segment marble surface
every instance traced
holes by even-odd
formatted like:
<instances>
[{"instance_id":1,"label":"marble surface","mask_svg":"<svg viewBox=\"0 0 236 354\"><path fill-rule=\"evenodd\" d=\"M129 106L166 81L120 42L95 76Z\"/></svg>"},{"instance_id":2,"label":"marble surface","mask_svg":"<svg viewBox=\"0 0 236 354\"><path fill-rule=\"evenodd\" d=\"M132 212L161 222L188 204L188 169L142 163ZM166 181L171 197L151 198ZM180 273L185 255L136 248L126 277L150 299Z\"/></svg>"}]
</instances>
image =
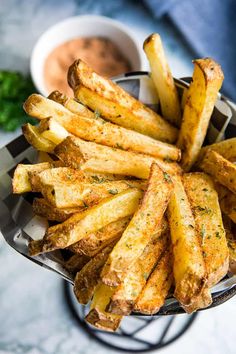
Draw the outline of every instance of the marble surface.
<instances>
[{"instance_id":1,"label":"marble surface","mask_svg":"<svg viewBox=\"0 0 236 354\"><path fill-rule=\"evenodd\" d=\"M0 287L0 354L80 354L85 353L92 354L113 353L89 338L75 323L68 313L63 298L61 279L27 260L10 248L0 236L0 258L1 264ZM114 18L129 26L136 35L141 47L143 39L150 33L156 31L162 35L173 74L178 77L190 75L192 70L191 60L193 56L166 20L158 22L153 20L149 12L144 9L139 1L131 1L119 0L115 1L89 0L80 1L70 0L65 1L59 0L42 1L38 0L0 0L0 68L16 69L27 73L30 54L35 41L42 32L54 23L69 16L89 13L100 14ZM193 354L198 353L231 354L235 353L235 345L234 340L236 311L235 298L223 305L207 312L202 312L186 335L161 352L171 354ZM0 147L4 145L20 132L5 134L0 132Z\"/></svg>"}]
</instances>

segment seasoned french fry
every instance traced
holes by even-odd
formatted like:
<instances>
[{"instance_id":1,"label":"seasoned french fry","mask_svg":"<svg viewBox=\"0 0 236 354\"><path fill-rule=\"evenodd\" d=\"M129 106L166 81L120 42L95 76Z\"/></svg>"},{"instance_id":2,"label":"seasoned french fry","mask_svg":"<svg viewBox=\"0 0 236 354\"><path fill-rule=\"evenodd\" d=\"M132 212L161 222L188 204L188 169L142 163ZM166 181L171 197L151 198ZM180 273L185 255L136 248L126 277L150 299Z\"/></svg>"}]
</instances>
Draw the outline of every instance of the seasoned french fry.
<instances>
[{"instance_id":1,"label":"seasoned french fry","mask_svg":"<svg viewBox=\"0 0 236 354\"><path fill-rule=\"evenodd\" d=\"M42 123L40 123L41 135L52 141L56 144L60 143L68 135L67 131L76 136L85 140L92 141L101 144L125 150L129 150L147 154L167 159L176 160L180 160L180 151L177 147L154 139L147 136L105 121L99 117L95 118L81 116L73 113L58 103L37 94L33 94L27 99L26 103L27 113L37 118L42 119ZM54 117L48 119L45 117Z\"/></svg>"},{"instance_id":2,"label":"seasoned french fry","mask_svg":"<svg viewBox=\"0 0 236 354\"><path fill-rule=\"evenodd\" d=\"M39 173L35 174L33 174L29 172L29 176L30 182L33 188L38 191L41 191L43 185L52 185L56 183L66 185L70 185L77 182L88 182L90 181L90 177L85 174L84 172L67 167L58 167L54 168L49 168L45 169Z\"/></svg>"},{"instance_id":3,"label":"seasoned french fry","mask_svg":"<svg viewBox=\"0 0 236 354\"><path fill-rule=\"evenodd\" d=\"M177 129L172 126L156 113L131 96L119 86L111 81L100 76L96 73L86 64L81 60L76 60L69 69L68 76L68 81L74 92L76 98L91 109L99 111L104 118L126 128L134 130L159 140L171 143L175 142L177 138Z\"/></svg>"},{"instance_id":4,"label":"seasoned french fry","mask_svg":"<svg viewBox=\"0 0 236 354\"><path fill-rule=\"evenodd\" d=\"M223 74L219 65L210 58L194 60L194 65L193 80L189 88L183 115L183 118L179 135L177 145L182 151L182 155L181 164L185 171L189 171L189 170L195 162L197 158L206 135L208 126L217 96L217 94L223 82Z\"/></svg>"},{"instance_id":5,"label":"seasoned french fry","mask_svg":"<svg viewBox=\"0 0 236 354\"><path fill-rule=\"evenodd\" d=\"M153 236L151 240L145 248L142 254L137 260L129 269L123 281L117 288L112 297L108 307L108 312L114 313L122 315L129 315L133 308L137 298L145 285L150 274L152 270L158 261L161 255L164 251L167 245L168 238L167 235L167 226L166 221L163 225L164 234L160 228L158 233Z\"/></svg>"},{"instance_id":6,"label":"seasoned french fry","mask_svg":"<svg viewBox=\"0 0 236 354\"><path fill-rule=\"evenodd\" d=\"M62 167L48 168L55 166L55 162L51 164L51 165L41 172L37 173L34 173L34 169L28 171L29 176L29 180L32 187L32 190L36 191L40 191L42 189L42 185L51 185L58 184L69 185L80 182L87 183L101 184L102 183L116 180L120 180L125 177L111 175L113 174L101 174L85 172L67 167Z\"/></svg>"},{"instance_id":7,"label":"seasoned french fry","mask_svg":"<svg viewBox=\"0 0 236 354\"><path fill-rule=\"evenodd\" d=\"M62 222L66 220L74 214L80 211L80 208L68 208L60 209L55 207L50 204L43 198L35 198L33 202L33 212L37 215L44 217L49 220L54 221Z\"/></svg>"},{"instance_id":8,"label":"seasoned french fry","mask_svg":"<svg viewBox=\"0 0 236 354\"><path fill-rule=\"evenodd\" d=\"M93 118L94 117L94 113L74 99L70 97L68 97L64 94L56 90L57 91L53 91L48 97L49 99L61 104L70 111L75 114L77 114L81 116Z\"/></svg>"},{"instance_id":9,"label":"seasoned french fry","mask_svg":"<svg viewBox=\"0 0 236 354\"><path fill-rule=\"evenodd\" d=\"M48 229L44 237L43 252L48 252L60 248L65 248L81 240L81 239L98 230L110 223L119 219L133 214L136 210L140 199L142 195L141 191L134 188L124 191L110 198L103 201L99 204L90 208L83 212L75 214L63 223L58 225L53 226Z\"/></svg>"},{"instance_id":10,"label":"seasoned french fry","mask_svg":"<svg viewBox=\"0 0 236 354\"><path fill-rule=\"evenodd\" d=\"M143 182L130 180L128 181L122 180L124 181L114 181L104 182L100 184L93 183L77 182L66 184L61 183L41 184L41 192L47 201L58 208L88 207L97 204L102 200L111 196L119 193L130 188L137 187L135 188L144 189L145 185Z\"/></svg>"},{"instance_id":11,"label":"seasoned french fry","mask_svg":"<svg viewBox=\"0 0 236 354\"><path fill-rule=\"evenodd\" d=\"M150 65L151 71L151 76L153 80L159 96L162 114L164 118L165 118L176 126L180 126L181 120L181 114L179 98L171 72L171 71L166 58L160 35L156 33L152 33L144 42L143 47Z\"/></svg>"},{"instance_id":12,"label":"seasoned french fry","mask_svg":"<svg viewBox=\"0 0 236 354\"><path fill-rule=\"evenodd\" d=\"M195 220L195 226L201 242L208 280L207 281L208 288L209 287L213 286L223 278L227 272L228 268L228 258L229 258L226 238L222 220L221 212L218 200L218 196L214 186L213 182L209 176L203 173L196 172L194 173L185 174L183 178L184 185L187 195L188 196Z\"/></svg>"},{"instance_id":13,"label":"seasoned french fry","mask_svg":"<svg viewBox=\"0 0 236 354\"><path fill-rule=\"evenodd\" d=\"M25 164L18 164L14 172L13 178L12 182L13 192L18 194L32 191L32 187L29 178L29 174L30 170L31 172L33 171L38 173L51 167L52 167L52 164L48 162L44 162L42 163L31 165L30 163L29 165Z\"/></svg>"},{"instance_id":14,"label":"seasoned french fry","mask_svg":"<svg viewBox=\"0 0 236 354\"><path fill-rule=\"evenodd\" d=\"M234 193L236 193L236 165L222 157L221 155L214 151L209 149L206 153L204 158L200 164L199 165L200 168L205 172L209 174L214 178L220 183L226 187Z\"/></svg>"},{"instance_id":15,"label":"seasoned french fry","mask_svg":"<svg viewBox=\"0 0 236 354\"><path fill-rule=\"evenodd\" d=\"M204 157L207 151L210 149L218 153L226 159L229 160L236 160L236 138L230 138L232 139L227 139L214 144L203 147L201 149L197 162L201 161Z\"/></svg>"},{"instance_id":16,"label":"seasoned french fry","mask_svg":"<svg viewBox=\"0 0 236 354\"><path fill-rule=\"evenodd\" d=\"M128 270L141 255L147 245L150 241L152 236L161 226L163 215L166 209L173 189L173 185L170 176L160 169L157 164L152 164L147 190L140 206L134 215L122 236L112 251L102 271L102 281L109 286L117 286L123 281Z\"/></svg>"},{"instance_id":17,"label":"seasoned french fry","mask_svg":"<svg viewBox=\"0 0 236 354\"><path fill-rule=\"evenodd\" d=\"M130 221L130 217L125 217L125 218L115 221L105 226L101 229L95 232L90 234L86 237L74 244L69 247L71 251L77 254L83 254L92 257L94 256L115 239L119 239L122 234L127 226L128 222Z\"/></svg>"},{"instance_id":18,"label":"seasoned french fry","mask_svg":"<svg viewBox=\"0 0 236 354\"><path fill-rule=\"evenodd\" d=\"M72 256L71 256L68 261L67 260L64 264L65 269L67 270L74 275L78 272L90 261L90 257L89 257L85 255L80 255L76 254Z\"/></svg>"},{"instance_id":19,"label":"seasoned french fry","mask_svg":"<svg viewBox=\"0 0 236 354\"><path fill-rule=\"evenodd\" d=\"M114 331L118 328L120 323L122 319L122 316L106 312L106 308L109 303L112 296L115 290L115 288L110 287L100 282L95 289L91 305L90 310L85 319L88 323L94 326L99 329L109 331Z\"/></svg>"},{"instance_id":20,"label":"seasoned french fry","mask_svg":"<svg viewBox=\"0 0 236 354\"><path fill-rule=\"evenodd\" d=\"M87 304L91 299L94 292L95 286L99 283L100 279L100 273L104 264L106 261L108 256L115 244L115 240L105 248L87 263L85 265L80 271L76 274L74 282L74 293L79 303L83 304Z\"/></svg>"},{"instance_id":21,"label":"seasoned french fry","mask_svg":"<svg viewBox=\"0 0 236 354\"><path fill-rule=\"evenodd\" d=\"M236 195L232 193L232 192L222 185L218 183L216 183L215 186L218 194L220 206L222 211L235 223L236 223Z\"/></svg>"},{"instance_id":22,"label":"seasoned french fry","mask_svg":"<svg viewBox=\"0 0 236 354\"><path fill-rule=\"evenodd\" d=\"M177 164L173 162L166 162L160 159L145 155L134 153L135 152L125 151L105 146L91 142L87 142L71 136L66 138L63 142L56 147L55 152L56 154L65 164L74 168L80 168L85 171L91 171L103 173L111 173L130 176L147 179L149 175L151 164L155 162L165 171L171 174L180 173L181 170Z\"/></svg>"},{"instance_id":23,"label":"seasoned french fry","mask_svg":"<svg viewBox=\"0 0 236 354\"><path fill-rule=\"evenodd\" d=\"M174 189L168 207L168 217L173 248L173 256L174 260L173 265L173 271L175 282L175 296L182 305L188 306L192 304L197 296L200 294L206 281L206 270L199 239L195 227L195 223L190 204L183 186L181 178L176 176L174 180Z\"/></svg>"},{"instance_id":24,"label":"seasoned french fry","mask_svg":"<svg viewBox=\"0 0 236 354\"><path fill-rule=\"evenodd\" d=\"M152 315L158 312L160 308L164 304L165 298L166 298L173 283L172 262L172 252L168 248L164 253L148 279L147 282L138 298L136 303L134 307L134 311L140 312L148 315Z\"/></svg>"},{"instance_id":25,"label":"seasoned french fry","mask_svg":"<svg viewBox=\"0 0 236 354\"><path fill-rule=\"evenodd\" d=\"M39 132L39 128L28 123L26 123L26 124L22 126L22 131L27 141L36 149L40 151L49 152L53 152L54 149L56 145L51 141L46 138L43 137Z\"/></svg>"}]
</instances>

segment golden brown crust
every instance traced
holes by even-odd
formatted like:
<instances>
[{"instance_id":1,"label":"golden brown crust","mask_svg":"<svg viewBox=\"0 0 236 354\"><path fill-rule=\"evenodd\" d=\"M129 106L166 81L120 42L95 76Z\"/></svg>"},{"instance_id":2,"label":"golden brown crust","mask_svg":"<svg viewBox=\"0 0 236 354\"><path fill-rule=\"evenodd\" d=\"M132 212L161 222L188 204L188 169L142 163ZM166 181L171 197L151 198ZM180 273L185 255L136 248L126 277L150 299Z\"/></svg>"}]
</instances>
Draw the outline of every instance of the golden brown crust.
<instances>
[{"instance_id":1,"label":"golden brown crust","mask_svg":"<svg viewBox=\"0 0 236 354\"><path fill-rule=\"evenodd\" d=\"M233 163L229 161L224 158L219 154L216 151L209 149L206 153L204 158L200 164L199 165L200 168L204 171L209 174L219 182L229 189L234 193L236 193L236 165Z\"/></svg>"},{"instance_id":2,"label":"golden brown crust","mask_svg":"<svg viewBox=\"0 0 236 354\"><path fill-rule=\"evenodd\" d=\"M214 183L208 175L200 172L185 174L183 178L185 189L189 199L195 220L196 229L201 243L208 278L207 283L208 287L215 285L227 273L228 267L228 251L219 203L217 193L214 187Z\"/></svg>"},{"instance_id":3,"label":"golden brown crust","mask_svg":"<svg viewBox=\"0 0 236 354\"><path fill-rule=\"evenodd\" d=\"M139 208L134 215L125 231L110 255L102 272L102 279L104 283L110 286L116 286L122 282L129 268L141 255L144 249L150 241L152 236L161 226L163 216L168 204L173 188L173 184L169 175L161 170L155 162L151 168L151 170L147 190L143 198Z\"/></svg>"},{"instance_id":4,"label":"golden brown crust","mask_svg":"<svg viewBox=\"0 0 236 354\"><path fill-rule=\"evenodd\" d=\"M111 244L106 247L99 253L95 256L76 274L74 282L74 293L79 303L83 304L87 304L91 300L94 290L96 286L100 280L100 273L104 264L106 261L109 254L117 241L113 241Z\"/></svg>"},{"instance_id":5,"label":"golden brown crust","mask_svg":"<svg viewBox=\"0 0 236 354\"><path fill-rule=\"evenodd\" d=\"M82 60L78 60L73 63L68 72L68 81L71 87L73 87L75 97L94 111L98 109L103 117L117 124L163 141L166 141L171 143L175 141L177 137L177 129L172 126L168 123L156 113L131 96L111 80L103 78L97 74L86 64Z\"/></svg>"},{"instance_id":6,"label":"golden brown crust","mask_svg":"<svg viewBox=\"0 0 236 354\"><path fill-rule=\"evenodd\" d=\"M119 239L126 227L131 217L127 217L122 219L121 219L107 225L101 229L94 233L90 234L86 237L78 242L70 246L69 249L73 252L79 254L83 254L92 257L102 250L107 245L114 240Z\"/></svg>"}]
</instances>

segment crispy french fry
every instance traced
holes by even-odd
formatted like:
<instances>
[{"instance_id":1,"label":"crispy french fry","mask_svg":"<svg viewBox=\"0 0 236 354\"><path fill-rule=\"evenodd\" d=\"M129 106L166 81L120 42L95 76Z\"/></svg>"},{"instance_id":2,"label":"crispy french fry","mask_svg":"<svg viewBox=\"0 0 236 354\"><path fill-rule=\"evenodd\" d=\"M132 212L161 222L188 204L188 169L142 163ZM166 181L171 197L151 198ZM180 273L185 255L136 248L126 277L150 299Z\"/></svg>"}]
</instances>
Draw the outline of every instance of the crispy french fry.
<instances>
[{"instance_id":1,"label":"crispy french fry","mask_svg":"<svg viewBox=\"0 0 236 354\"><path fill-rule=\"evenodd\" d=\"M168 219L170 227L171 238L173 247L173 256L174 260L173 265L173 271L175 282L175 296L182 305L188 306L192 304L196 298L201 292L206 281L206 270L199 239L195 227L195 223L190 204L183 186L181 178L176 176L174 180L174 189L168 207Z\"/></svg>"},{"instance_id":2,"label":"crispy french fry","mask_svg":"<svg viewBox=\"0 0 236 354\"><path fill-rule=\"evenodd\" d=\"M120 323L122 319L122 316L106 312L106 308L109 303L112 296L114 292L115 288L110 287L100 282L95 289L91 305L90 310L85 319L88 323L94 326L99 329L109 331L114 331L118 328Z\"/></svg>"},{"instance_id":3,"label":"crispy french fry","mask_svg":"<svg viewBox=\"0 0 236 354\"><path fill-rule=\"evenodd\" d=\"M228 268L228 251L226 238L222 220L221 212L218 200L218 196L214 186L213 182L209 176L203 173L196 172L194 173L185 174L183 178L184 185L187 195L188 196L195 220L195 226L201 242L208 280L207 281L208 288L209 287L213 286L223 278L227 272Z\"/></svg>"},{"instance_id":4,"label":"crispy french fry","mask_svg":"<svg viewBox=\"0 0 236 354\"><path fill-rule=\"evenodd\" d=\"M74 214L80 211L80 208L68 208L60 209L55 207L50 204L43 198L35 198L33 202L33 212L37 215L44 217L49 220L54 221L62 222L66 220Z\"/></svg>"},{"instance_id":5,"label":"crispy french fry","mask_svg":"<svg viewBox=\"0 0 236 354\"><path fill-rule=\"evenodd\" d=\"M90 234L86 237L74 244L69 247L71 251L77 254L83 254L92 257L94 256L115 239L119 239L122 234L127 226L127 225L131 217L125 217L125 218L115 221L105 226L101 229L96 232Z\"/></svg>"},{"instance_id":6,"label":"crispy french fry","mask_svg":"<svg viewBox=\"0 0 236 354\"><path fill-rule=\"evenodd\" d=\"M104 199L117 194L127 189L137 187L135 188L144 189L145 185L143 182L130 180L128 181L122 180L124 181L112 181L106 182L99 184L94 183L76 182L68 184L67 185L62 183L41 184L41 192L47 201L53 205L58 208L88 207L97 204Z\"/></svg>"},{"instance_id":7,"label":"crispy french fry","mask_svg":"<svg viewBox=\"0 0 236 354\"><path fill-rule=\"evenodd\" d=\"M126 128L134 130L145 135L148 135L156 139L172 143L176 141L178 130L172 126L156 113L134 98L116 84L111 81L100 76L96 73L86 64L81 60L76 60L69 69L68 76L68 82L73 89L76 98L94 111L98 110L104 118Z\"/></svg>"},{"instance_id":8,"label":"crispy french fry","mask_svg":"<svg viewBox=\"0 0 236 354\"><path fill-rule=\"evenodd\" d=\"M53 226L48 229L44 237L43 252L48 252L60 248L65 248L81 240L81 239L98 230L110 223L119 219L133 214L136 210L140 199L142 195L141 191L134 188L124 191L110 198L103 201L99 204L90 208L83 212L75 214L63 223L58 225Z\"/></svg>"},{"instance_id":9,"label":"crispy french fry","mask_svg":"<svg viewBox=\"0 0 236 354\"><path fill-rule=\"evenodd\" d=\"M130 176L147 179L149 175L151 164L155 162L165 171L171 174L180 173L181 170L177 164L173 162L166 162L160 159L145 155L134 153L135 152L125 151L105 146L91 142L87 142L75 137L69 137L56 147L55 152L56 154L65 164L74 168L80 168L85 171L91 171L103 173L111 173Z\"/></svg>"},{"instance_id":10,"label":"crispy french fry","mask_svg":"<svg viewBox=\"0 0 236 354\"><path fill-rule=\"evenodd\" d=\"M152 315L158 312L161 307L164 303L165 299L166 298L173 283L172 262L172 252L168 248L164 253L148 279L147 282L138 298L136 303L134 307L134 311L140 312L148 315Z\"/></svg>"},{"instance_id":11,"label":"crispy french fry","mask_svg":"<svg viewBox=\"0 0 236 354\"><path fill-rule=\"evenodd\" d=\"M210 149L218 153L226 159L229 160L236 160L236 138L230 138L232 139L227 139L214 144L203 147L201 149L197 162L201 161L204 157L207 151Z\"/></svg>"},{"instance_id":12,"label":"crispy french fry","mask_svg":"<svg viewBox=\"0 0 236 354\"><path fill-rule=\"evenodd\" d=\"M106 247L86 264L80 271L76 274L74 282L74 293L79 303L83 304L87 304L91 299L94 292L95 286L99 283L100 279L100 273L104 264L106 261L109 254L114 246L115 242L114 240L112 243Z\"/></svg>"},{"instance_id":13,"label":"crispy french fry","mask_svg":"<svg viewBox=\"0 0 236 354\"><path fill-rule=\"evenodd\" d=\"M40 135L58 144L68 135L67 131L76 136L85 140L92 141L101 144L125 150L129 150L167 159L176 160L180 160L180 151L177 147L154 139L134 131L126 129L117 125L108 122L98 117L95 119L90 117L86 117L74 114L60 104L37 94L33 94L26 100L27 113L42 120L40 131L44 131ZM45 117L54 117L48 119Z\"/></svg>"},{"instance_id":14,"label":"crispy french fry","mask_svg":"<svg viewBox=\"0 0 236 354\"><path fill-rule=\"evenodd\" d=\"M95 114L86 107L74 99L75 98L68 97L64 94L56 90L57 91L53 91L48 97L49 99L61 104L62 105L70 111L75 114L77 114L81 116L93 118Z\"/></svg>"},{"instance_id":15,"label":"crispy french fry","mask_svg":"<svg viewBox=\"0 0 236 354\"><path fill-rule=\"evenodd\" d=\"M150 65L151 71L151 76L153 80L159 96L162 114L164 118L165 118L176 126L180 126L181 120L181 114L179 98L171 72L170 68L167 61L161 39L160 35L156 33L152 33L144 42L143 47Z\"/></svg>"},{"instance_id":16,"label":"crispy french fry","mask_svg":"<svg viewBox=\"0 0 236 354\"><path fill-rule=\"evenodd\" d=\"M223 74L219 65L210 58L206 58L204 59L194 60L194 65L193 80L189 88L183 115L183 118L177 143L177 145L182 151L182 155L181 164L185 171L189 171L189 170L195 162L197 158L206 135L208 126L217 96L217 94L223 82Z\"/></svg>"},{"instance_id":17,"label":"crispy french fry","mask_svg":"<svg viewBox=\"0 0 236 354\"><path fill-rule=\"evenodd\" d=\"M168 204L173 188L173 184L169 175L162 171L157 164L152 164L147 190L140 206L134 215L122 236L112 251L102 271L102 281L109 286L117 286L123 281L128 270L141 255L147 245L150 241L152 236L161 226L163 216Z\"/></svg>"},{"instance_id":18,"label":"crispy french fry","mask_svg":"<svg viewBox=\"0 0 236 354\"><path fill-rule=\"evenodd\" d=\"M31 165L30 163L29 165L25 164L18 164L14 172L13 178L12 182L13 192L18 194L32 191L32 187L29 178L29 172L31 171L38 173L42 171L51 167L52 167L52 164L48 162L44 162L42 163Z\"/></svg>"},{"instance_id":19,"label":"crispy french fry","mask_svg":"<svg viewBox=\"0 0 236 354\"><path fill-rule=\"evenodd\" d=\"M158 261L161 255L164 251L167 245L167 226L166 221L163 225L164 232L161 232L161 229L158 230L159 232L153 236L151 240L145 248L143 252L136 262L131 266L126 275L123 281L117 288L112 297L108 307L108 312L114 313L122 315L129 315L133 308L137 298L145 285L150 274L152 270Z\"/></svg>"},{"instance_id":20,"label":"crispy french fry","mask_svg":"<svg viewBox=\"0 0 236 354\"><path fill-rule=\"evenodd\" d=\"M205 172L209 174L214 178L220 183L236 194L236 165L231 162L227 160L215 151L209 149L206 153L204 158L200 164L199 165L200 168Z\"/></svg>"},{"instance_id":21,"label":"crispy french fry","mask_svg":"<svg viewBox=\"0 0 236 354\"><path fill-rule=\"evenodd\" d=\"M222 211L235 223L236 223L236 195L232 193L232 192L222 185L218 183L216 183L215 186L218 194L220 206Z\"/></svg>"},{"instance_id":22,"label":"crispy french fry","mask_svg":"<svg viewBox=\"0 0 236 354\"><path fill-rule=\"evenodd\" d=\"M85 255L81 255L75 254L68 259L64 264L65 269L67 270L74 275L78 272L90 261L90 257L89 257Z\"/></svg>"},{"instance_id":23,"label":"crispy french fry","mask_svg":"<svg viewBox=\"0 0 236 354\"><path fill-rule=\"evenodd\" d=\"M46 138L43 137L39 132L39 128L28 123L26 123L26 124L22 126L22 131L27 141L36 149L40 151L49 152L53 152L54 149L56 145L51 141Z\"/></svg>"},{"instance_id":24,"label":"crispy french fry","mask_svg":"<svg viewBox=\"0 0 236 354\"><path fill-rule=\"evenodd\" d=\"M55 167L55 162L41 172L34 174L34 169L29 170L28 174L30 183L32 187L32 190L36 191L40 191L43 185L51 185L58 184L69 185L80 182L87 183L99 184L124 178L123 176L117 176L110 174L100 174L94 173L84 172L80 170L76 170L69 167ZM49 168L50 166L55 168Z\"/></svg>"}]
</instances>

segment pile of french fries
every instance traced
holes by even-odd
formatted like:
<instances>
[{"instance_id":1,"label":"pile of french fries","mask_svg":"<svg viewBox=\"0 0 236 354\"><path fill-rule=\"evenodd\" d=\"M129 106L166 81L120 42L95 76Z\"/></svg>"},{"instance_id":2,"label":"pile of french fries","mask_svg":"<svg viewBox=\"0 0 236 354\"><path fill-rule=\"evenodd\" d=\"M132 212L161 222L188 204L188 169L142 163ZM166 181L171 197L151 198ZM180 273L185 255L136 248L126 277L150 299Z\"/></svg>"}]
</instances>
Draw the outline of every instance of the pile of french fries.
<instances>
[{"instance_id":1,"label":"pile of french fries","mask_svg":"<svg viewBox=\"0 0 236 354\"><path fill-rule=\"evenodd\" d=\"M236 137L208 146L202 147L216 99L223 80L223 74L219 65L209 58L195 60L192 81L181 105L164 52L159 34L151 34L144 43L144 50L150 63L151 73L159 98L162 115L156 113L134 98L113 82L100 76L82 60L78 60L69 68L68 81L74 92L74 98L70 98L57 91L51 93L48 98L35 94L31 95L24 104L25 112L39 120L39 126L23 125L23 132L29 143L38 150L41 162L34 165L18 164L13 177L13 193L40 192L42 197L34 199L33 208L35 214L46 218L51 223L42 240L32 240L29 244L29 255L34 256L59 249L67 255L63 266L74 275L74 294L81 304L91 303L86 320L97 328L114 331L118 328L123 316L136 312L151 315L157 313L169 295L174 296L188 313L209 306L212 301L210 288L224 277L228 271L236 272L236 241L235 237L236 203Z\"/></svg>"}]
</instances>

